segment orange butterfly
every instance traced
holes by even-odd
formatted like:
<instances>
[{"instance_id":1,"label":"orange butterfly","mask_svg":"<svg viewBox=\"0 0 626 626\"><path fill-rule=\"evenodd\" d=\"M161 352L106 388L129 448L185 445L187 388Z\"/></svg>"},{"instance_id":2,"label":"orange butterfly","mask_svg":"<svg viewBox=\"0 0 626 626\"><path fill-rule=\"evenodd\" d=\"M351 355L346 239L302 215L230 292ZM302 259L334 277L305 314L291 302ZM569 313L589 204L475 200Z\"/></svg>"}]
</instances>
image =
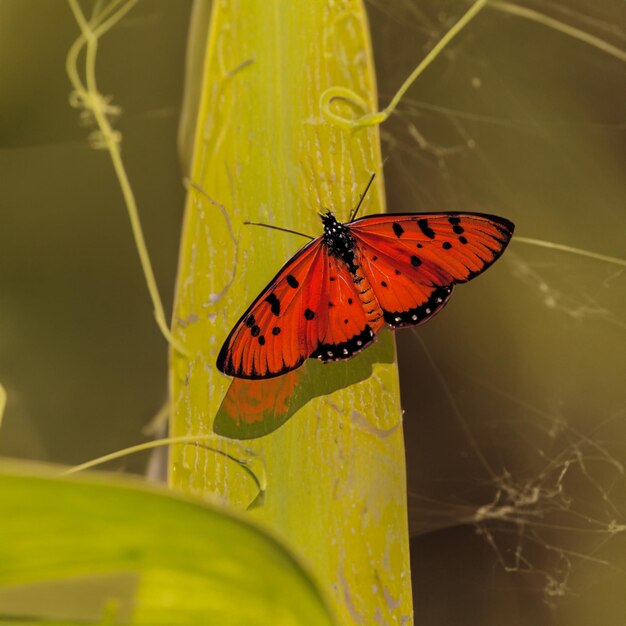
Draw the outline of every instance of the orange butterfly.
<instances>
[{"instance_id":1,"label":"orange butterfly","mask_svg":"<svg viewBox=\"0 0 626 626\"><path fill-rule=\"evenodd\" d=\"M429 320L445 306L455 284L469 281L484 271L500 257L513 234L514 224L501 217L477 213L413 213L372 215L341 224L330 211L321 215L325 234L312 240L289 260L245 312L230 333L220 351L217 361L217 368L225 374L246 379L263 379L281 375L300 366L308 358L317 358L324 362L350 358L373 342L378 331L386 324L393 328L416 326ZM364 195L352 215L357 213Z\"/></svg>"}]
</instances>

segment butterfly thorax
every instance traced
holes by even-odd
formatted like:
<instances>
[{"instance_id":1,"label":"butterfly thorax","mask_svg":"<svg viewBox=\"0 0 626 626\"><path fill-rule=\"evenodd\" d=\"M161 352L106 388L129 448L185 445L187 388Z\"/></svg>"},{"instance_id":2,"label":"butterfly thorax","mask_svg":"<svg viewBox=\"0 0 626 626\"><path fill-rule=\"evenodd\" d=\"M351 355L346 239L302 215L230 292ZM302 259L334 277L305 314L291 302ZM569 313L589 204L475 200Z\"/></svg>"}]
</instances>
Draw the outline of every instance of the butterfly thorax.
<instances>
[{"instance_id":1,"label":"butterfly thorax","mask_svg":"<svg viewBox=\"0 0 626 626\"><path fill-rule=\"evenodd\" d=\"M356 242L348 226L338 221L330 211L321 216L324 226L323 244L327 247L329 254L341 260L346 266L351 275L356 288L357 295L365 310L365 314L368 325L364 331L372 336L383 324L383 313L376 301L371 285L364 274L363 269L355 258Z\"/></svg>"},{"instance_id":2,"label":"butterfly thorax","mask_svg":"<svg viewBox=\"0 0 626 626\"><path fill-rule=\"evenodd\" d=\"M320 215L324 226L323 244L327 247L330 254L346 263L350 272L355 275L357 268L354 257L355 242L348 227L344 224L338 221L332 212L328 211L327 213Z\"/></svg>"}]
</instances>

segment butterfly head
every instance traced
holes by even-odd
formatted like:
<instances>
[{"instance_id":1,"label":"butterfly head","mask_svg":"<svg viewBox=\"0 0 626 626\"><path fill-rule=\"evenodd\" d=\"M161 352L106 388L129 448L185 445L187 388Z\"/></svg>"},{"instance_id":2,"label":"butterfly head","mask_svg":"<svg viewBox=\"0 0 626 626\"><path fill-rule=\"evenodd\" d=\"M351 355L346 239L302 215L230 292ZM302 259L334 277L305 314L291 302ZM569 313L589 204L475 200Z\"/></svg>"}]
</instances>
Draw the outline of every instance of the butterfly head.
<instances>
[{"instance_id":1,"label":"butterfly head","mask_svg":"<svg viewBox=\"0 0 626 626\"><path fill-rule=\"evenodd\" d=\"M324 228L324 242L333 256L343 259L351 268L353 264L354 252L354 239L349 230L348 226L338 221L332 212L328 210L326 213L320 213Z\"/></svg>"},{"instance_id":2,"label":"butterfly head","mask_svg":"<svg viewBox=\"0 0 626 626\"><path fill-rule=\"evenodd\" d=\"M325 233L333 230L332 229L337 227L340 223L329 209L327 209L323 212L318 212L324 226Z\"/></svg>"},{"instance_id":3,"label":"butterfly head","mask_svg":"<svg viewBox=\"0 0 626 626\"><path fill-rule=\"evenodd\" d=\"M338 221L334 215L329 209L324 213L319 213L324 227L324 238L326 243L330 245L333 244L337 244L341 245L341 242L349 237L348 230L345 225Z\"/></svg>"}]
</instances>

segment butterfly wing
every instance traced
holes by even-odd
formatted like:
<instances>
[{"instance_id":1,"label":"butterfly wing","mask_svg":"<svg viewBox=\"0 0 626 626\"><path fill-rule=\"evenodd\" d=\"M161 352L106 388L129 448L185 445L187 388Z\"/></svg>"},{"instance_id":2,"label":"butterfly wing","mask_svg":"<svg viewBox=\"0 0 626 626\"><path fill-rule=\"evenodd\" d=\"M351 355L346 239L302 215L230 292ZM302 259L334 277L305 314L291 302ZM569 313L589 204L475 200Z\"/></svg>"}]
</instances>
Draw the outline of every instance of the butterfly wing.
<instances>
[{"instance_id":1,"label":"butterfly wing","mask_svg":"<svg viewBox=\"0 0 626 626\"><path fill-rule=\"evenodd\" d=\"M283 374L300 366L318 345L315 313L318 309L323 283L317 278L324 274L326 256L321 236L307 245L288 262L282 268L241 317L228 336L221 349L217 359L217 368L225 374L241 378L253 379L268 378Z\"/></svg>"},{"instance_id":2,"label":"butterfly wing","mask_svg":"<svg viewBox=\"0 0 626 626\"><path fill-rule=\"evenodd\" d=\"M379 323L370 322L359 298L359 290L345 264L329 253L320 237L304 248L286 264L241 317L227 338L218 355L217 366L222 373L240 378L263 379L281 375L300 366L308 356L318 358L324 362L349 358L374 341L376 331L383 325L382 318Z\"/></svg>"},{"instance_id":3,"label":"butterfly wing","mask_svg":"<svg viewBox=\"0 0 626 626\"><path fill-rule=\"evenodd\" d=\"M501 256L513 233L514 225L506 219L485 214L465 213L436 213L432 214L389 214L362 218L348 225L354 238L360 265L371 286L383 312L385 322L393 327L412 326L426 321L445 306L454 284L466 282L483 272Z\"/></svg>"},{"instance_id":4,"label":"butterfly wing","mask_svg":"<svg viewBox=\"0 0 626 626\"><path fill-rule=\"evenodd\" d=\"M310 356L320 359L324 362L347 359L359 352L374 341L376 332L383 326L382 317L379 322L373 320L361 298L359 291L364 291L364 284L360 283L357 285L346 264L330 254L324 245L324 273L320 278L323 284L322 295L318 312L317 335L317 346ZM372 294L370 305L376 307Z\"/></svg>"},{"instance_id":5,"label":"butterfly wing","mask_svg":"<svg viewBox=\"0 0 626 626\"><path fill-rule=\"evenodd\" d=\"M501 255L513 233L513 224L502 218L487 215L466 213L441 214L401 214L366 217L346 225L354 239L355 262L359 268L359 276L352 275L345 262L332 253L321 236L308 244L285 265L239 320L224 343L217 360L218 369L227 375L251 379L271 378L297 368L309 357L316 357L324 361L347 359L371 343L384 321L393 327L416 325L428 319L444 306L455 283L466 282L481 273Z\"/></svg>"}]
</instances>

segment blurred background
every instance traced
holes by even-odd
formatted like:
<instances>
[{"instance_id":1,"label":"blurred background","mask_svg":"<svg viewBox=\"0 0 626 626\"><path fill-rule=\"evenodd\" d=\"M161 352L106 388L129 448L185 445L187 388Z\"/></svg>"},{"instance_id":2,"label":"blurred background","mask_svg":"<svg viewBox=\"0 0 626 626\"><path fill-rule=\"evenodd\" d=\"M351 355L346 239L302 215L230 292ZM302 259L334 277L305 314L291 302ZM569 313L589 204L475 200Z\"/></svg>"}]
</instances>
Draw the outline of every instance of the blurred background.
<instances>
[{"instance_id":1,"label":"blurred background","mask_svg":"<svg viewBox=\"0 0 626 626\"><path fill-rule=\"evenodd\" d=\"M413 579L416 625L623 625L626 608L626 478L626 354L625 271L618 263L514 241L501 262L469 287L460 286L447 310L422 329L397 333L406 434ZM67 4L59 0L3 0L0 7L0 380L9 396L0 434L0 455L73 464L146 440L145 427L167 402L167 347L155 324L122 199L107 152L91 148L78 110L71 108L64 57L79 31ZM484 10L409 90L397 113L381 128L389 211L475 210L503 215L517 223L517 235L613 257L626 257L625 232L623 60L538 21L511 13L509 3L495 2ZM170 312L184 199L183 171L176 147L192 1L145 0L100 41L97 70L98 86L122 110L114 126L122 135L122 154L136 197L165 309ZM467 9L468 3L445 0L373 0L367 3L379 80L380 102L383 107L423 56ZM624 7L622 1L543 0L522 5L623 50ZM121 471L144 473L148 457L135 456L115 465Z\"/></svg>"}]
</instances>

